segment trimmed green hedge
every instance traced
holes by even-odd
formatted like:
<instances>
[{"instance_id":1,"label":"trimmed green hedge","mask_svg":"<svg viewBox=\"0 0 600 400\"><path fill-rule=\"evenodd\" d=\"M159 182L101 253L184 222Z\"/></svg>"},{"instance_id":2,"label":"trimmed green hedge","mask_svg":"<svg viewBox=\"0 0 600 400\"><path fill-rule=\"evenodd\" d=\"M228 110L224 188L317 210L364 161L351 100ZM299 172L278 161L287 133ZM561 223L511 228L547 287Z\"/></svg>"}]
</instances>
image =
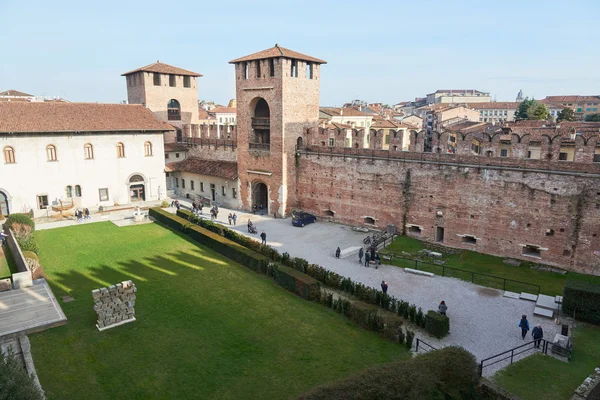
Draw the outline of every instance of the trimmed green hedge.
<instances>
[{"instance_id":1,"label":"trimmed green hedge","mask_svg":"<svg viewBox=\"0 0 600 400\"><path fill-rule=\"evenodd\" d=\"M429 310L425 317L425 328L427 332L438 338L441 338L447 335L449 331L449 318L446 316L432 310Z\"/></svg>"},{"instance_id":2,"label":"trimmed green hedge","mask_svg":"<svg viewBox=\"0 0 600 400\"><path fill-rule=\"evenodd\" d=\"M566 280L564 288L563 305L563 312L571 316L575 316L576 319L598 325L600 325L600 285L584 281Z\"/></svg>"},{"instance_id":3,"label":"trimmed green hedge","mask_svg":"<svg viewBox=\"0 0 600 400\"><path fill-rule=\"evenodd\" d=\"M415 400L433 399L458 400L474 400L478 398L476 390L479 380L476 361L474 356L463 348L452 346L420 355L409 360L388 363L369 368L355 375L340 381L314 388L297 399L308 400L341 400L364 399L392 399Z\"/></svg>"},{"instance_id":4,"label":"trimmed green hedge","mask_svg":"<svg viewBox=\"0 0 600 400\"><path fill-rule=\"evenodd\" d=\"M12 224L20 224L27 225L31 227L32 233L35 229L35 223L29 215L20 213L9 214L3 226L5 230L12 229Z\"/></svg>"},{"instance_id":5,"label":"trimmed green hedge","mask_svg":"<svg viewBox=\"0 0 600 400\"><path fill-rule=\"evenodd\" d=\"M289 267L281 266L277 266L274 273L274 279L279 285L307 300L316 300L319 298L320 290L320 286L318 281Z\"/></svg>"}]
</instances>

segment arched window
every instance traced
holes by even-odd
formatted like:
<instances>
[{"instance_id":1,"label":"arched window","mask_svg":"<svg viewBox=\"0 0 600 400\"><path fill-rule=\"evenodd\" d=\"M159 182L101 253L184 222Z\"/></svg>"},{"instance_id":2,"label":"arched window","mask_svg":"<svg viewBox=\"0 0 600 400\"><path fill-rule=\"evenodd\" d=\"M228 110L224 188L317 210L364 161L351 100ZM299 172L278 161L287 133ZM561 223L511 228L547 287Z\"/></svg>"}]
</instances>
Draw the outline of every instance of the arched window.
<instances>
[{"instance_id":1,"label":"arched window","mask_svg":"<svg viewBox=\"0 0 600 400\"><path fill-rule=\"evenodd\" d=\"M67 198L69 198L73 197L72 192L72 186L70 185L69 184L66 188L66 194Z\"/></svg>"},{"instance_id":2,"label":"arched window","mask_svg":"<svg viewBox=\"0 0 600 400\"><path fill-rule=\"evenodd\" d=\"M15 153L13 147L9 146L5 146L7 147L4 147L4 155L5 163L10 164L15 163Z\"/></svg>"},{"instance_id":3,"label":"arched window","mask_svg":"<svg viewBox=\"0 0 600 400\"><path fill-rule=\"evenodd\" d=\"M77 197L81 197L82 193L81 195L81 186L79 185L75 185L75 196Z\"/></svg>"},{"instance_id":4,"label":"arched window","mask_svg":"<svg viewBox=\"0 0 600 400\"><path fill-rule=\"evenodd\" d=\"M57 156L56 147L53 145L48 145L46 149L47 151L47 160L50 161L57 161Z\"/></svg>"},{"instance_id":5,"label":"arched window","mask_svg":"<svg viewBox=\"0 0 600 400\"><path fill-rule=\"evenodd\" d=\"M146 156L152 156L152 143L148 141L144 144L145 157Z\"/></svg>"},{"instance_id":6,"label":"arched window","mask_svg":"<svg viewBox=\"0 0 600 400\"><path fill-rule=\"evenodd\" d=\"M171 99L168 103L167 109L168 113L168 120L181 120L180 104L177 100L173 99Z\"/></svg>"},{"instance_id":7,"label":"arched window","mask_svg":"<svg viewBox=\"0 0 600 400\"><path fill-rule=\"evenodd\" d=\"M125 147L123 143L119 142L117 145L117 157L120 158L125 158Z\"/></svg>"},{"instance_id":8,"label":"arched window","mask_svg":"<svg viewBox=\"0 0 600 400\"><path fill-rule=\"evenodd\" d=\"M94 157L93 151L93 147L90 143L84 145L84 157L86 160L93 159Z\"/></svg>"}]
</instances>

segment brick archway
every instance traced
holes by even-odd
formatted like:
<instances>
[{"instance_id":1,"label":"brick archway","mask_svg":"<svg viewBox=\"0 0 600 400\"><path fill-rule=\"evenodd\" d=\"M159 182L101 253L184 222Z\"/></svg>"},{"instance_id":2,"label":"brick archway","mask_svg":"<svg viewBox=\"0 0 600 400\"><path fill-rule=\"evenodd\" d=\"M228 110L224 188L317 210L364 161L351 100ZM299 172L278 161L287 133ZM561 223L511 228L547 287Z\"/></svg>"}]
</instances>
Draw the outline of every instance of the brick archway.
<instances>
[{"instance_id":1,"label":"brick archway","mask_svg":"<svg viewBox=\"0 0 600 400\"><path fill-rule=\"evenodd\" d=\"M254 181L252 184L252 203L253 201L252 207L256 206L256 210L261 210L261 205L263 210L268 216L268 187L264 182L260 181Z\"/></svg>"}]
</instances>

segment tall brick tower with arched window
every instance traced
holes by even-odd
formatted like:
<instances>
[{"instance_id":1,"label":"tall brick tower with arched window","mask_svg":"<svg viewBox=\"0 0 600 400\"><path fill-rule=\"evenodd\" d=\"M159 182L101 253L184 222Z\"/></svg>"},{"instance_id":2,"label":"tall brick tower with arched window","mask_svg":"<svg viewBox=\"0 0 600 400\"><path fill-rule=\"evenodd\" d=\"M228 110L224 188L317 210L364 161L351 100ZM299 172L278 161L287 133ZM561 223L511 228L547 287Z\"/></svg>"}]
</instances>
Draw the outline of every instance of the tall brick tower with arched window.
<instances>
[{"instance_id":1,"label":"tall brick tower with arched window","mask_svg":"<svg viewBox=\"0 0 600 400\"><path fill-rule=\"evenodd\" d=\"M320 65L326 62L276 45L272 48L231 61L235 66L237 110L238 148L237 152L241 202L245 209L251 210L255 204L258 209L262 208L265 214L282 216L287 215L296 204L295 184L295 152L296 146L305 129L318 124L320 91L319 87Z\"/></svg>"}]
</instances>

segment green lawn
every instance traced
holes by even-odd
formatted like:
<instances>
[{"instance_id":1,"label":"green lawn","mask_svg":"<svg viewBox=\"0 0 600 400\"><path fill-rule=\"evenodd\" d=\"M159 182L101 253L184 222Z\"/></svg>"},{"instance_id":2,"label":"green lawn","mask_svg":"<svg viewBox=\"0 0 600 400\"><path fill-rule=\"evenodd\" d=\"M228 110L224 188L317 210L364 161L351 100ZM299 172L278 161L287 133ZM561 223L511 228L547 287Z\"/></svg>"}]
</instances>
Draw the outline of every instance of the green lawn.
<instances>
[{"instance_id":1,"label":"green lawn","mask_svg":"<svg viewBox=\"0 0 600 400\"><path fill-rule=\"evenodd\" d=\"M49 399L109 399L124 398L147 399L280 399L293 397L314 386L342 378L369 366L410 357L403 348L358 327L343 317L316 303L306 301L279 287L270 280L224 258L207 248L196 245L179 234L155 224L119 228L107 222L37 232L41 253L41 262L56 296L71 295L76 300L63 305L69 324L30 336L35 363L40 379ZM101 333L96 330L91 290L132 278L137 286L136 321Z\"/></svg>"},{"instance_id":2,"label":"green lawn","mask_svg":"<svg viewBox=\"0 0 600 400\"><path fill-rule=\"evenodd\" d=\"M17 272L16 265L13 258L9 248L6 246L0 250L0 278L6 278L10 277L13 273Z\"/></svg>"},{"instance_id":3,"label":"green lawn","mask_svg":"<svg viewBox=\"0 0 600 400\"><path fill-rule=\"evenodd\" d=\"M600 357L600 327L579 327L575 329L574 345L571 363L565 363L552 357L538 354L525 359L509 366L495 375L493 380L503 388L524 400L563 400L568 399L572 396L573 392L598 365Z\"/></svg>"},{"instance_id":4,"label":"green lawn","mask_svg":"<svg viewBox=\"0 0 600 400\"><path fill-rule=\"evenodd\" d=\"M600 284L600 276L593 276L569 272L564 275L530 269L531 264L524 262L518 267L507 265L503 263L504 258L484 254L466 250L462 250L457 254L451 254L443 257L448 266L495 276L540 285L542 293L550 295L562 295L565 279L584 280ZM402 251L416 255L419 250L426 248L426 243L414 238L403 236L399 236L384 251L401 255ZM475 276L475 283L489 287L503 288L503 280ZM506 289L511 291L518 292L524 291L531 292L532 288L525 285L509 282ZM472 274L446 270L447 275L466 280L471 281ZM420 263L418 268L441 275L442 268L438 266L428 266ZM414 267L414 262L396 259L392 263L402 267Z\"/></svg>"}]
</instances>

